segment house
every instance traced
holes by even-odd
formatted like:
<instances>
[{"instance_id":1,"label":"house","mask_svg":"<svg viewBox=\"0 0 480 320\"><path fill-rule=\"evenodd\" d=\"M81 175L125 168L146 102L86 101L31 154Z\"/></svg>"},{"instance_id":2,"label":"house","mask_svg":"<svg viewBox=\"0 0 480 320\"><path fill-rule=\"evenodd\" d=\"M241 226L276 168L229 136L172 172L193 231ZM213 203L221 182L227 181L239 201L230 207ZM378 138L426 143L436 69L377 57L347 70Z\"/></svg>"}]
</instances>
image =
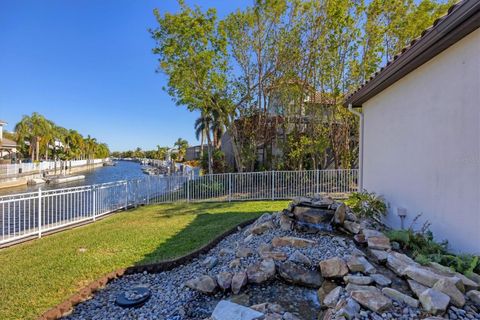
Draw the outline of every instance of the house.
<instances>
[{"instance_id":1,"label":"house","mask_svg":"<svg viewBox=\"0 0 480 320\"><path fill-rule=\"evenodd\" d=\"M362 188L383 195L389 206L389 213L385 222L395 227L408 226L417 215L423 213L418 221L429 221L431 230L437 240L449 240L450 249L480 254L480 4L479 0L464 0L451 7L447 15L435 21L434 25L424 32L367 82L346 98L345 105L360 117L360 167Z\"/></svg>"},{"instance_id":2,"label":"house","mask_svg":"<svg viewBox=\"0 0 480 320\"><path fill-rule=\"evenodd\" d=\"M186 161L199 160L201 159L201 146L199 145L195 145L197 146L191 146L186 149L185 159ZM206 150L207 146L204 146L204 150L206 153Z\"/></svg>"},{"instance_id":3,"label":"house","mask_svg":"<svg viewBox=\"0 0 480 320\"><path fill-rule=\"evenodd\" d=\"M12 159L15 159L17 151L17 147L18 147L16 142L3 136L3 127L8 123L0 119L0 161L3 162L11 162Z\"/></svg>"}]
</instances>

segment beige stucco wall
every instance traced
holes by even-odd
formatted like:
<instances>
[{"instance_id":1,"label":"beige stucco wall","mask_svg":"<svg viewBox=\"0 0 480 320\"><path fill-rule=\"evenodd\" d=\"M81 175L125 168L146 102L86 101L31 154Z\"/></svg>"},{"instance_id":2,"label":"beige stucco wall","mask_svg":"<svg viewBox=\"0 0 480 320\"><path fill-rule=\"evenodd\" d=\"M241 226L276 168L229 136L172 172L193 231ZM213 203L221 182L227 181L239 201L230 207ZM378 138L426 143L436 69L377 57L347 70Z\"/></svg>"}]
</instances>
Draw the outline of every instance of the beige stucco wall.
<instances>
[{"instance_id":1,"label":"beige stucco wall","mask_svg":"<svg viewBox=\"0 0 480 320\"><path fill-rule=\"evenodd\" d=\"M365 117L364 158L364 188L384 195L390 206L387 223L399 227L400 220L397 216L397 208L402 207L408 209L406 227L418 213L424 213L417 228L426 220L431 222L431 229L438 240L448 239L453 250L480 253L480 28L365 103L363 110Z\"/></svg>"}]
</instances>

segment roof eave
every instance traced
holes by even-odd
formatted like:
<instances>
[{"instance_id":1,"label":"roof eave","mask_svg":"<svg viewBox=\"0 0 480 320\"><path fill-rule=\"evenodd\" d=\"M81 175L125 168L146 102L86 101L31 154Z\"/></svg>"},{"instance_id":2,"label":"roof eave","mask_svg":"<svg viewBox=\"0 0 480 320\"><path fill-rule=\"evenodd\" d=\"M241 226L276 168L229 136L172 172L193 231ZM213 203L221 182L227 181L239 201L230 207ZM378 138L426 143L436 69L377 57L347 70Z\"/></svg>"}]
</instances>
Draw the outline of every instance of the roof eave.
<instances>
[{"instance_id":1,"label":"roof eave","mask_svg":"<svg viewBox=\"0 0 480 320\"><path fill-rule=\"evenodd\" d=\"M365 102L431 59L467 35L480 27L480 1L465 1L465 3L461 4L436 25L429 30L426 34L404 50L401 54L397 55L393 62L388 64L378 72L366 83L344 101L344 106L361 107Z\"/></svg>"}]
</instances>

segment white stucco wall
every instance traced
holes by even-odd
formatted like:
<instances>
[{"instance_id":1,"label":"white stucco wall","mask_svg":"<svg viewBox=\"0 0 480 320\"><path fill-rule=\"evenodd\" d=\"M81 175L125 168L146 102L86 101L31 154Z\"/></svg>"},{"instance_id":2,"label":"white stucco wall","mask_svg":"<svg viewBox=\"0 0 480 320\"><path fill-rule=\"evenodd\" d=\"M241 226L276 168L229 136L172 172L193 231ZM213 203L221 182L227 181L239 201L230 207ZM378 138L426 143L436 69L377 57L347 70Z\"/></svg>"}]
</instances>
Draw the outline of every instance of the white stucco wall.
<instances>
[{"instance_id":1,"label":"white stucco wall","mask_svg":"<svg viewBox=\"0 0 480 320\"><path fill-rule=\"evenodd\" d=\"M390 205L387 221L390 225L398 227L401 221L397 216L397 207L407 208L406 228L418 213L423 213L418 229L426 219L432 223L431 228L437 240L448 239L452 250L480 253L480 29L477 30L365 103L363 110L365 117L364 158L364 189L382 194Z\"/></svg>"}]
</instances>

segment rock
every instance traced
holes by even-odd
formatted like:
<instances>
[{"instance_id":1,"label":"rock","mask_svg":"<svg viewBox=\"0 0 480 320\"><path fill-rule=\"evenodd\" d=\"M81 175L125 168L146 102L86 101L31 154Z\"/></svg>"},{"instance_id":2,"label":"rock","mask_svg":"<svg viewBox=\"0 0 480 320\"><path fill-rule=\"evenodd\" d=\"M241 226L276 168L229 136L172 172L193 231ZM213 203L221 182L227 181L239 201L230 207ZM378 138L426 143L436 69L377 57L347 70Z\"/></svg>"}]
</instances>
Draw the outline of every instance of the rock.
<instances>
[{"instance_id":1,"label":"rock","mask_svg":"<svg viewBox=\"0 0 480 320\"><path fill-rule=\"evenodd\" d=\"M364 235L359 233L359 234L354 235L353 239L356 244L361 245L365 245L367 242Z\"/></svg>"},{"instance_id":2,"label":"rock","mask_svg":"<svg viewBox=\"0 0 480 320\"><path fill-rule=\"evenodd\" d=\"M316 242L312 240L302 238L285 236L287 237L275 237L272 239L272 243L273 247L282 247L289 246L299 248L304 248L313 246L317 243Z\"/></svg>"},{"instance_id":3,"label":"rock","mask_svg":"<svg viewBox=\"0 0 480 320\"><path fill-rule=\"evenodd\" d=\"M387 262L388 253L386 251L373 249L369 249L369 252L374 261L380 264L385 264L383 263Z\"/></svg>"},{"instance_id":4,"label":"rock","mask_svg":"<svg viewBox=\"0 0 480 320\"><path fill-rule=\"evenodd\" d=\"M236 259L232 260L229 264L229 268L233 269L236 268L240 267L241 263L240 259Z\"/></svg>"},{"instance_id":5,"label":"rock","mask_svg":"<svg viewBox=\"0 0 480 320\"><path fill-rule=\"evenodd\" d=\"M370 277L364 276L360 276L348 275L344 277L344 281L347 283L350 283L360 285L368 285L372 283L372 278Z\"/></svg>"},{"instance_id":6,"label":"rock","mask_svg":"<svg viewBox=\"0 0 480 320\"><path fill-rule=\"evenodd\" d=\"M480 275L476 273L472 272L467 276L470 280L471 280L478 284L480 287Z\"/></svg>"},{"instance_id":7,"label":"rock","mask_svg":"<svg viewBox=\"0 0 480 320\"><path fill-rule=\"evenodd\" d=\"M351 297L356 300L359 304L368 309L375 312L380 313L388 310L392 305L392 300L382 294L377 288L369 290L356 290L351 292Z\"/></svg>"},{"instance_id":8,"label":"rock","mask_svg":"<svg viewBox=\"0 0 480 320\"><path fill-rule=\"evenodd\" d=\"M447 278L444 278L439 280L434 284L433 289L437 290L441 292L442 292L450 297L450 302L457 307L462 308L465 304L465 298L462 292L457 288L455 284L452 280Z\"/></svg>"},{"instance_id":9,"label":"rock","mask_svg":"<svg viewBox=\"0 0 480 320\"><path fill-rule=\"evenodd\" d=\"M370 276L374 282L380 286L384 287L386 286L390 286L391 284L391 280L385 276L380 274L371 274Z\"/></svg>"},{"instance_id":10,"label":"rock","mask_svg":"<svg viewBox=\"0 0 480 320\"><path fill-rule=\"evenodd\" d=\"M190 280L186 282L186 286L192 289L199 291L203 293L212 293L216 291L217 287L217 283L215 279L207 275L204 275L197 278Z\"/></svg>"},{"instance_id":11,"label":"rock","mask_svg":"<svg viewBox=\"0 0 480 320\"><path fill-rule=\"evenodd\" d=\"M259 263L252 265L247 268L247 277L249 282L258 284L266 281L272 279L276 271L275 264L273 259L265 259Z\"/></svg>"},{"instance_id":12,"label":"rock","mask_svg":"<svg viewBox=\"0 0 480 320\"><path fill-rule=\"evenodd\" d=\"M408 305L413 308L418 308L419 302L418 300L413 298L394 289L390 288L383 288L382 291L383 294L397 301L402 302Z\"/></svg>"},{"instance_id":13,"label":"rock","mask_svg":"<svg viewBox=\"0 0 480 320\"><path fill-rule=\"evenodd\" d=\"M349 283L345 288L348 293L352 293L354 291L372 291L379 290L374 286L369 286L359 285L351 283Z\"/></svg>"},{"instance_id":14,"label":"rock","mask_svg":"<svg viewBox=\"0 0 480 320\"><path fill-rule=\"evenodd\" d=\"M334 282L328 281L323 281L322 285L321 286L318 290L317 293L318 299L319 301L323 301L326 296L329 293L338 286Z\"/></svg>"},{"instance_id":15,"label":"rock","mask_svg":"<svg viewBox=\"0 0 480 320\"><path fill-rule=\"evenodd\" d=\"M320 262L320 266L321 272L323 277L328 278L341 278L347 274L348 273L348 269L347 265L343 259L336 257L326 260Z\"/></svg>"},{"instance_id":16,"label":"rock","mask_svg":"<svg viewBox=\"0 0 480 320\"><path fill-rule=\"evenodd\" d=\"M407 281L409 286L409 287L415 295L419 298L421 294L422 293L429 288L413 280L408 279Z\"/></svg>"},{"instance_id":17,"label":"rock","mask_svg":"<svg viewBox=\"0 0 480 320\"><path fill-rule=\"evenodd\" d=\"M367 240L368 248L372 249L383 250L391 250L390 239L384 236L382 237L371 237L367 238Z\"/></svg>"},{"instance_id":18,"label":"rock","mask_svg":"<svg viewBox=\"0 0 480 320\"><path fill-rule=\"evenodd\" d=\"M343 225L346 217L346 206L343 202L341 205L337 207L334 214L333 221L336 225Z\"/></svg>"},{"instance_id":19,"label":"rock","mask_svg":"<svg viewBox=\"0 0 480 320\"><path fill-rule=\"evenodd\" d=\"M469 291L472 290L476 290L480 287L479 286L476 282L470 279L464 275L457 272L455 272L451 271L451 269L447 267L434 262L430 262L428 265L431 270L436 273L447 277L455 277L460 279L465 289L463 292Z\"/></svg>"},{"instance_id":20,"label":"rock","mask_svg":"<svg viewBox=\"0 0 480 320\"><path fill-rule=\"evenodd\" d=\"M279 264L278 269L279 276L287 282L303 286L315 288L319 288L324 280L317 271L310 270L305 268L290 261Z\"/></svg>"},{"instance_id":21,"label":"rock","mask_svg":"<svg viewBox=\"0 0 480 320\"><path fill-rule=\"evenodd\" d=\"M251 233L255 235L259 235L264 233L266 231L274 228L272 221L268 221L266 222L262 222L264 223L254 225L251 230Z\"/></svg>"},{"instance_id":22,"label":"rock","mask_svg":"<svg viewBox=\"0 0 480 320\"><path fill-rule=\"evenodd\" d=\"M207 269L211 269L217 265L218 261L218 259L217 258L213 256L209 256L201 262L201 265L207 268Z\"/></svg>"},{"instance_id":23,"label":"rock","mask_svg":"<svg viewBox=\"0 0 480 320\"><path fill-rule=\"evenodd\" d=\"M348 298L343 306L336 312L336 316L345 318L351 320L351 319L355 319L360 311L361 307L360 306L354 299L350 298Z\"/></svg>"},{"instance_id":24,"label":"rock","mask_svg":"<svg viewBox=\"0 0 480 320\"><path fill-rule=\"evenodd\" d=\"M271 244L263 243L262 243L258 246L258 250L257 250L259 254L264 253L262 252L272 251L273 248Z\"/></svg>"},{"instance_id":25,"label":"rock","mask_svg":"<svg viewBox=\"0 0 480 320\"><path fill-rule=\"evenodd\" d=\"M339 299L342 292L343 288L339 286L337 286L337 287L327 294L323 301L323 305L330 308L334 308L336 305Z\"/></svg>"},{"instance_id":26,"label":"rock","mask_svg":"<svg viewBox=\"0 0 480 320\"><path fill-rule=\"evenodd\" d=\"M366 228L362 230L362 234L364 235L366 240L367 240L372 237L386 237L383 233L377 230L372 229L368 229Z\"/></svg>"},{"instance_id":27,"label":"rock","mask_svg":"<svg viewBox=\"0 0 480 320\"><path fill-rule=\"evenodd\" d=\"M297 250L295 250L290 256L288 259L288 260L296 263L300 263L305 265L306 266L310 266L312 265L312 261L306 256L299 251Z\"/></svg>"},{"instance_id":28,"label":"rock","mask_svg":"<svg viewBox=\"0 0 480 320\"><path fill-rule=\"evenodd\" d=\"M287 254L283 252L271 251L265 251L260 254L263 259L272 259L278 261L283 261L287 260Z\"/></svg>"},{"instance_id":29,"label":"rock","mask_svg":"<svg viewBox=\"0 0 480 320\"><path fill-rule=\"evenodd\" d=\"M428 269L418 266L412 265L405 268L404 272L409 278L414 280L421 284L431 288L435 285L435 283L441 279L447 279L451 280L460 291L464 290L463 284L459 278L453 277L447 277L439 275L435 273Z\"/></svg>"},{"instance_id":30,"label":"rock","mask_svg":"<svg viewBox=\"0 0 480 320\"><path fill-rule=\"evenodd\" d=\"M246 272L242 272L244 271L236 273L232 278L231 285L232 292L235 294L238 294L243 287L247 284L248 280Z\"/></svg>"},{"instance_id":31,"label":"rock","mask_svg":"<svg viewBox=\"0 0 480 320\"><path fill-rule=\"evenodd\" d=\"M428 289L421 293L419 299L425 311L429 312L435 315L445 312L447 308L450 301L450 297L443 293L434 289Z\"/></svg>"},{"instance_id":32,"label":"rock","mask_svg":"<svg viewBox=\"0 0 480 320\"><path fill-rule=\"evenodd\" d=\"M260 312L254 310L231 302L226 300L223 300L218 303L213 312L211 316L212 320L249 320L264 319L264 314Z\"/></svg>"},{"instance_id":33,"label":"rock","mask_svg":"<svg viewBox=\"0 0 480 320\"><path fill-rule=\"evenodd\" d=\"M279 313L283 312L283 308L279 305L274 303L259 303L261 304L257 304L250 306L250 308L265 314L266 313Z\"/></svg>"},{"instance_id":34,"label":"rock","mask_svg":"<svg viewBox=\"0 0 480 320\"><path fill-rule=\"evenodd\" d=\"M343 224L343 228L345 229L349 232L355 235L359 233L361 231L361 227L358 223L346 220L345 220Z\"/></svg>"},{"instance_id":35,"label":"rock","mask_svg":"<svg viewBox=\"0 0 480 320\"><path fill-rule=\"evenodd\" d=\"M232 255L235 253L233 250L226 248L222 248L219 252L219 256L223 256Z\"/></svg>"},{"instance_id":36,"label":"rock","mask_svg":"<svg viewBox=\"0 0 480 320\"><path fill-rule=\"evenodd\" d=\"M376 272L376 269L368 261L365 257L361 256L352 255L347 261L348 268L349 268L351 272L358 272L367 273L371 274Z\"/></svg>"},{"instance_id":37,"label":"rock","mask_svg":"<svg viewBox=\"0 0 480 320\"><path fill-rule=\"evenodd\" d=\"M281 230L288 231L292 230L293 226L293 220L286 215L281 215L280 220L280 226Z\"/></svg>"},{"instance_id":38,"label":"rock","mask_svg":"<svg viewBox=\"0 0 480 320\"><path fill-rule=\"evenodd\" d=\"M470 290L472 291L468 291L466 295L474 304L475 305L480 308L480 292L476 290Z\"/></svg>"},{"instance_id":39,"label":"rock","mask_svg":"<svg viewBox=\"0 0 480 320\"><path fill-rule=\"evenodd\" d=\"M253 236L253 234L249 234L243 241L246 245L247 244L251 242L252 241L253 241L254 234Z\"/></svg>"},{"instance_id":40,"label":"rock","mask_svg":"<svg viewBox=\"0 0 480 320\"><path fill-rule=\"evenodd\" d=\"M223 291L226 291L230 289L231 287L232 279L233 275L229 272L221 272L216 277L218 285Z\"/></svg>"},{"instance_id":41,"label":"rock","mask_svg":"<svg viewBox=\"0 0 480 320\"><path fill-rule=\"evenodd\" d=\"M251 255L253 255L253 250L247 247L240 246L237 250L236 255L236 257L240 258L247 257Z\"/></svg>"},{"instance_id":42,"label":"rock","mask_svg":"<svg viewBox=\"0 0 480 320\"><path fill-rule=\"evenodd\" d=\"M416 266L420 265L404 254L398 253L393 251L388 254L387 259L387 267L389 268L395 273L400 276L404 276L405 274L405 269L409 266L414 265L412 266Z\"/></svg>"},{"instance_id":43,"label":"rock","mask_svg":"<svg viewBox=\"0 0 480 320\"><path fill-rule=\"evenodd\" d=\"M289 312L285 312L283 315L283 320L301 320L301 319Z\"/></svg>"},{"instance_id":44,"label":"rock","mask_svg":"<svg viewBox=\"0 0 480 320\"><path fill-rule=\"evenodd\" d=\"M335 213L331 210L302 206L296 206L293 212L295 216L298 221L304 222L312 224L319 224L329 222L331 221L334 214Z\"/></svg>"}]
</instances>

